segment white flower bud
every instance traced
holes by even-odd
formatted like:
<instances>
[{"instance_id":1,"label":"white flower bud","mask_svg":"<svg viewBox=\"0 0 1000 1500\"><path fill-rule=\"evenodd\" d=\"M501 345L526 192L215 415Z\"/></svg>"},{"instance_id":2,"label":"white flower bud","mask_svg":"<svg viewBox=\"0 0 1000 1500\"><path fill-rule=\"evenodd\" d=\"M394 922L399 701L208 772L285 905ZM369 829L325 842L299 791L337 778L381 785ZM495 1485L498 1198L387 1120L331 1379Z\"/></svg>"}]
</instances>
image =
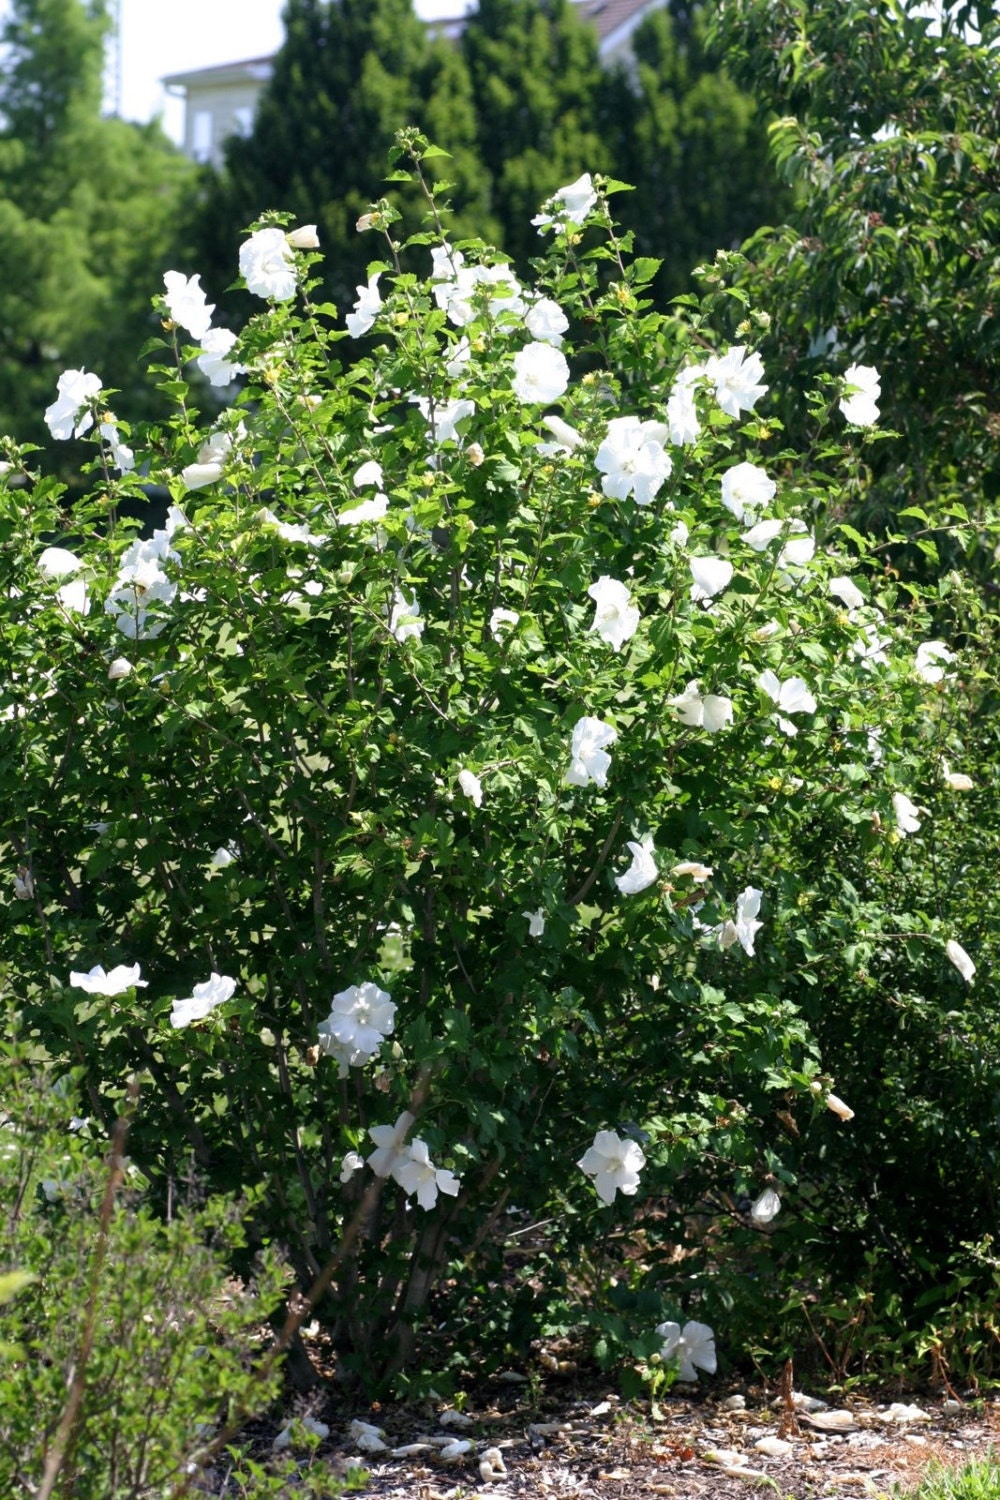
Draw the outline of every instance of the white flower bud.
<instances>
[{"instance_id":1,"label":"white flower bud","mask_svg":"<svg viewBox=\"0 0 1000 1500\"><path fill-rule=\"evenodd\" d=\"M132 672L133 668L131 662L127 659L123 657L117 657L111 663L108 670L108 676L110 680L115 681L126 677Z\"/></svg>"},{"instance_id":2,"label":"white flower bud","mask_svg":"<svg viewBox=\"0 0 1000 1500\"><path fill-rule=\"evenodd\" d=\"M319 241L316 224L307 224L300 227L286 234L287 243L295 250L311 250L319 248Z\"/></svg>"}]
</instances>

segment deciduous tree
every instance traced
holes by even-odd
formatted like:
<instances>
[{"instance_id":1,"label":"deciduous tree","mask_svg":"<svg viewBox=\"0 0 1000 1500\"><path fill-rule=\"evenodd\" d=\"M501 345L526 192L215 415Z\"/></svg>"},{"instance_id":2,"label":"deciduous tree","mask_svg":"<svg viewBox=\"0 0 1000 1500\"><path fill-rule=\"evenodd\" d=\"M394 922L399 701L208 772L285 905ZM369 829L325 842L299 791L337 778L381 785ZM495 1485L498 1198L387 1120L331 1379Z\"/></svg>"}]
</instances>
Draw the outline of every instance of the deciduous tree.
<instances>
[{"instance_id":1,"label":"deciduous tree","mask_svg":"<svg viewBox=\"0 0 1000 1500\"><path fill-rule=\"evenodd\" d=\"M719 34L733 70L780 118L772 130L777 166L796 191L796 206L784 226L760 234L748 247L753 264L744 284L773 314L772 338L782 376L782 415L800 431L807 419L801 395L820 362L872 364L881 371L883 423L902 435L873 453L869 484L852 496L854 518L879 531L912 507L926 513L903 518L934 566L940 556L954 562L969 539L964 526L1000 488L996 438L1000 427L1000 315L998 299L1000 61L994 48L999 25L990 7L954 6L936 23L915 0L835 0L806 6L793 0L725 0L719 9ZM937 525L937 536L927 535L928 517ZM942 528L958 525L957 538ZM968 26L978 18L983 34Z\"/></svg>"},{"instance_id":2,"label":"deciduous tree","mask_svg":"<svg viewBox=\"0 0 1000 1500\"><path fill-rule=\"evenodd\" d=\"M14 0L2 34L7 50L0 62L0 407L0 428L23 439L46 441L42 410L53 398L61 370L86 360L100 371L105 385L123 387L122 416L138 415L146 398L136 380L135 353L151 323L148 298L149 272L169 262L179 199L191 171L155 124L143 127L100 116L107 15L100 0Z\"/></svg>"}]
</instances>

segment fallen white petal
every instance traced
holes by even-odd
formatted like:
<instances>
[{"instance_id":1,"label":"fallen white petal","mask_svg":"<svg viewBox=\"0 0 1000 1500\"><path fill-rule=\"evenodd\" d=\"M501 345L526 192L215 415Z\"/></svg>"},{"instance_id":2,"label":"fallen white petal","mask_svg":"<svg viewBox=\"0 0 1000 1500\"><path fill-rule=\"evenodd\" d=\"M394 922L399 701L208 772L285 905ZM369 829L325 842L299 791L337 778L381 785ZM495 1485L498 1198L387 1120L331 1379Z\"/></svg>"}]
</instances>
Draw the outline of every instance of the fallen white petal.
<instances>
[{"instance_id":1,"label":"fallen white petal","mask_svg":"<svg viewBox=\"0 0 1000 1500\"><path fill-rule=\"evenodd\" d=\"M976 971L976 965L961 945L956 940L948 940L945 951L947 957L967 983L971 983Z\"/></svg>"}]
</instances>

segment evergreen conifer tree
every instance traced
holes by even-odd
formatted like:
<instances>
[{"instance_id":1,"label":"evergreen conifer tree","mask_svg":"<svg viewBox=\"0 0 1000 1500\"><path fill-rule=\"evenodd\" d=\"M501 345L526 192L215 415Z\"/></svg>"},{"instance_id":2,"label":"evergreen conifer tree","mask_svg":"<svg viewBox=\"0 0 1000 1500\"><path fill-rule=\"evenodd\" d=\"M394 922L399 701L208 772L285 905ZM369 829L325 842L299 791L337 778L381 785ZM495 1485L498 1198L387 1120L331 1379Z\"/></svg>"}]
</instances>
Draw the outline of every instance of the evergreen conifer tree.
<instances>
[{"instance_id":1,"label":"evergreen conifer tree","mask_svg":"<svg viewBox=\"0 0 1000 1500\"><path fill-rule=\"evenodd\" d=\"M544 199L585 171L609 171L613 154L598 130L598 101L603 82L594 28L579 17L569 0L480 0L477 12L469 18L462 39L476 106L479 155L490 181L492 210L503 227L502 246L518 260L539 252L537 233L530 221Z\"/></svg>"},{"instance_id":2,"label":"evergreen conifer tree","mask_svg":"<svg viewBox=\"0 0 1000 1500\"><path fill-rule=\"evenodd\" d=\"M693 265L777 216L780 195L755 105L711 61L704 47L704 7L676 0L639 28L637 65L606 71L599 62L597 30L570 0L483 0L467 19L460 40L434 39L408 0L287 0L286 35L250 136L230 141L223 172L207 172L198 212L199 267L213 286L232 277L242 230L268 208L287 210L301 222L317 222L325 254L325 290L344 311L381 247L354 227L381 178L396 129L414 124L451 155L428 163L453 182L451 236L476 235L498 244L521 265L541 248L532 218L545 198L584 172L605 172L638 188L619 202L624 223L636 229L640 249L666 261L659 288L668 296L684 288ZM413 190L394 184L391 195L404 214L403 232L420 227L424 205Z\"/></svg>"}]
</instances>

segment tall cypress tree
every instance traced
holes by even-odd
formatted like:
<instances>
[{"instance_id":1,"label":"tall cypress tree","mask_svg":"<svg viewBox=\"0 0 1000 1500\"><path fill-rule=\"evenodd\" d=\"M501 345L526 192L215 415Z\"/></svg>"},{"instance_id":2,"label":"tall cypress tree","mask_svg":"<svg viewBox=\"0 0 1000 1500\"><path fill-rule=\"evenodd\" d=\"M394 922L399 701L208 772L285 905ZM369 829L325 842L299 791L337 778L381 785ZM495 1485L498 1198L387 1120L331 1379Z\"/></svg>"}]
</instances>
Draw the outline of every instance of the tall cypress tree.
<instances>
[{"instance_id":1,"label":"tall cypress tree","mask_svg":"<svg viewBox=\"0 0 1000 1500\"><path fill-rule=\"evenodd\" d=\"M479 235L497 243L522 263L540 246L531 220L544 198L585 171L603 171L636 185L638 192L617 199L616 208L636 229L642 251L666 259L661 288L668 296L682 288L693 264L752 231L770 215L777 192L755 104L721 73L703 46L703 6L674 0L637 32L637 67L609 73L600 64L596 31L569 0L480 0L458 42L432 41L407 0L286 0L286 37L249 138L231 140L223 173L207 172L199 213L199 262L213 286L232 278L241 231L267 208L283 209L320 227L327 291L342 308L350 305L378 246L354 230L358 215L381 188L394 131L414 124L452 155L440 168L454 182L452 236ZM392 197L404 211L404 228L417 228L424 208L419 196L393 184Z\"/></svg>"}]
</instances>

